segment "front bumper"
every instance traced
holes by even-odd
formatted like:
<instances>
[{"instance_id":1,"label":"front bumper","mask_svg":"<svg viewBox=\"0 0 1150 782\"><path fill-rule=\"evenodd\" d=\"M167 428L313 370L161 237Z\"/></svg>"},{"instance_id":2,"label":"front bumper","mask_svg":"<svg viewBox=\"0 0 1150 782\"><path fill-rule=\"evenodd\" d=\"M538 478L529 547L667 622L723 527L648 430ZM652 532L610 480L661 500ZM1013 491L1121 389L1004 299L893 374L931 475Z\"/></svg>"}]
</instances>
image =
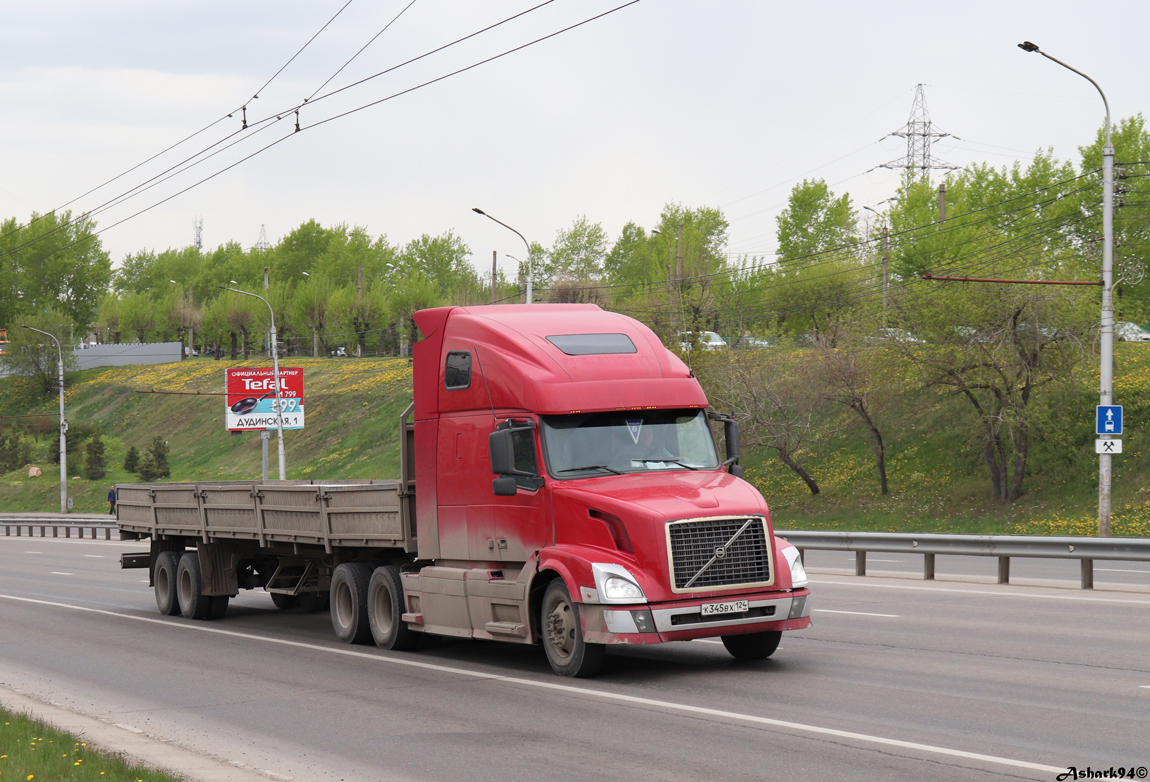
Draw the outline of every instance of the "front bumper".
<instances>
[{"instance_id":1,"label":"front bumper","mask_svg":"<svg viewBox=\"0 0 1150 782\"><path fill-rule=\"evenodd\" d=\"M702 617L701 606L705 603L724 602L719 598L696 599L632 607L619 607L584 603L580 605L580 617L584 638L589 643L614 644L647 644L777 630L782 631L802 629L810 625L810 594L807 588L784 593L769 593L736 598L749 600L748 612L714 617Z\"/></svg>"}]
</instances>

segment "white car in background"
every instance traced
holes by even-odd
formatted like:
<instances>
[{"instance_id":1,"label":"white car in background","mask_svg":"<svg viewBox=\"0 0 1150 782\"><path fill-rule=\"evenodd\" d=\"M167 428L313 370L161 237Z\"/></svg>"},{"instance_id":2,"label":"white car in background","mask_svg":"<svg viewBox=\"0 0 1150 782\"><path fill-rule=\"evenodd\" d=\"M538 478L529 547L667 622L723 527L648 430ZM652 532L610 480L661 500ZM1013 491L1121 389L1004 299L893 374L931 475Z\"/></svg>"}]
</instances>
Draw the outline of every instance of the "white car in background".
<instances>
[{"instance_id":1,"label":"white car in background","mask_svg":"<svg viewBox=\"0 0 1150 782\"><path fill-rule=\"evenodd\" d=\"M1150 342L1150 332L1143 328L1132 322L1125 321L1115 323L1115 334L1120 340L1128 342Z\"/></svg>"},{"instance_id":2,"label":"white car in background","mask_svg":"<svg viewBox=\"0 0 1150 782\"><path fill-rule=\"evenodd\" d=\"M728 345L722 337L715 332L711 331L697 332L698 342L701 348L709 351L726 349ZM694 332L684 331L679 333L680 347L680 351L687 351L691 349L696 333Z\"/></svg>"}]
</instances>

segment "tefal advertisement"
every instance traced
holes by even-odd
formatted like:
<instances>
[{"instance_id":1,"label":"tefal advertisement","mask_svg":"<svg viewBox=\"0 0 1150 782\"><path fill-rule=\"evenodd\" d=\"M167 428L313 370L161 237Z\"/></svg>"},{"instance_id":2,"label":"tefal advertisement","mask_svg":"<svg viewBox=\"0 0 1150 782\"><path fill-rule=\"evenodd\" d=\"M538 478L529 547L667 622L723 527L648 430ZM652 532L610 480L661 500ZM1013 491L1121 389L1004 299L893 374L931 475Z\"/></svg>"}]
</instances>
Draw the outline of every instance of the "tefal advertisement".
<instances>
[{"instance_id":1,"label":"tefal advertisement","mask_svg":"<svg viewBox=\"0 0 1150 782\"><path fill-rule=\"evenodd\" d=\"M230 431L277 429L276 391L271 368L237 368L226 370L226 428ZM281 368L279 372L279 394L283 406L282 413L284 429L304 429L304 384L302 368Z\"/></svg>"}]
</instances>

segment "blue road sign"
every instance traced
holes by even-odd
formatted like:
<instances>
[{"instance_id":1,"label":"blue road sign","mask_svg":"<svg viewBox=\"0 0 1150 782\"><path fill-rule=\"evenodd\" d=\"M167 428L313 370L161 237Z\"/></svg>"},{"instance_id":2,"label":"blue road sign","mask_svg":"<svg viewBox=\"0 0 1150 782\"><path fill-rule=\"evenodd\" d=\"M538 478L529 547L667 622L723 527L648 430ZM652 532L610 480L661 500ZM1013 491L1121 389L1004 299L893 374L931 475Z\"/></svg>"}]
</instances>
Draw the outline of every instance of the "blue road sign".
<instances>
[{"instance_id":1,"label":"blue road sign","mask_svg":"<svg viewBox=\"0 0 1150 782\"><path fill-rule=\"evenodd\" d=\"M1097 405L1096 430L1097 434L1121 435L1123 433L1122 426L1122 405Z\"/></svg>"}]
</instances>

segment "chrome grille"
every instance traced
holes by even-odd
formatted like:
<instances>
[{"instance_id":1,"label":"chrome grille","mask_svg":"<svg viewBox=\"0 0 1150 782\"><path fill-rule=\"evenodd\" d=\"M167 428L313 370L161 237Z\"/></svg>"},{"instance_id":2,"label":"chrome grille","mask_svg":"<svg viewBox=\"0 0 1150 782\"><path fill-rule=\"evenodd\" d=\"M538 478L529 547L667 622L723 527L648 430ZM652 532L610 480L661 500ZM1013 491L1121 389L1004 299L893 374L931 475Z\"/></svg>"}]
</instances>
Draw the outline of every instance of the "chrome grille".
<instances>
[{"instance_id":1,"label":"chrome grille","mask_svg":"<svg viewBox=\"0 0 1150 782\"><path fill-rule=\"evenodd\" d=\"M736 517L670 523L668 530L674 588L695 590L771 581L769 549L764 522L760 518ZM749 520L750 524L732 543L732 538ZM717 549L722 549L722 557L716 558ZM715 562L698 574L714 558ZM694 583L687 587L694 577Z\"/></svg>"}]
</instances>

